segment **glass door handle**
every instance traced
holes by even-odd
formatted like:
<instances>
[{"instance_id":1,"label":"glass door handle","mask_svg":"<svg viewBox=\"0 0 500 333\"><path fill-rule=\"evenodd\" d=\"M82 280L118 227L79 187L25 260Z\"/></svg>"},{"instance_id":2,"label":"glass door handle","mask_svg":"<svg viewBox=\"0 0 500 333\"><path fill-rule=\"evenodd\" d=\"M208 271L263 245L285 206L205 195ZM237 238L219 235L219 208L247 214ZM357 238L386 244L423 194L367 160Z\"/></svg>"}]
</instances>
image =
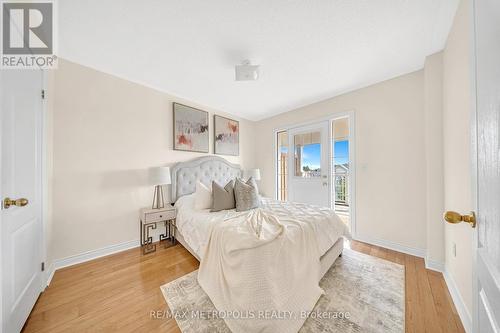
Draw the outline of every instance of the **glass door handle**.
<instances>
[{"instance_id":1,"label":"glass door handle","mask_svg":"<svg viewBox=\"0 0 500 333\"><path fill-rule=\"evenodd\" d=\"M327 186L329 184L327 182L323 182L322 184L323 186Z\"/></svg>"}]
</instances>

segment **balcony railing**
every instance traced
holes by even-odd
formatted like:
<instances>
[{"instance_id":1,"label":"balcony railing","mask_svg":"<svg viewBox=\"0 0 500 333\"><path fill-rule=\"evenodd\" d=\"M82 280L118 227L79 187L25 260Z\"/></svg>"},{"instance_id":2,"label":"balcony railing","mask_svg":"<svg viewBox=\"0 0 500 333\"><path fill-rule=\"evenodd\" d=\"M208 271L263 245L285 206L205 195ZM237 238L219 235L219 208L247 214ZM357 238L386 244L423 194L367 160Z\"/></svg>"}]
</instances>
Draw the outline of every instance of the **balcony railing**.
<instances>
[{"instance_id":1,"label":"balcony railing","mask_svg":"<svg viewBox=\"0 0 500 333\"><path fill-rule=\"evenodd\" d=\"M334 177L334 190L332 194L334 201L335 205L340 205L349 206L349 188L348 183L349 177L348 172L344 174L332 176ZM281 153L279 157L278 166L278 200L287 201L287 154ZM306 178L319 177L321 175L320 171L314 170L310 171L303 171L302 176Z\"/></svg>"},{"instance_id":2,"label":"balcony railing","mask_svg":"<svg viewBox=\"0 0 500 333\"><path fill-rule=\"evenodd\" d=\"M334 178L334 200L336 205L348 205L349 203L349 193L348 180L348 176L349 175L346 174L342 175L335 175Z\"/></svg>"}]
</instances>

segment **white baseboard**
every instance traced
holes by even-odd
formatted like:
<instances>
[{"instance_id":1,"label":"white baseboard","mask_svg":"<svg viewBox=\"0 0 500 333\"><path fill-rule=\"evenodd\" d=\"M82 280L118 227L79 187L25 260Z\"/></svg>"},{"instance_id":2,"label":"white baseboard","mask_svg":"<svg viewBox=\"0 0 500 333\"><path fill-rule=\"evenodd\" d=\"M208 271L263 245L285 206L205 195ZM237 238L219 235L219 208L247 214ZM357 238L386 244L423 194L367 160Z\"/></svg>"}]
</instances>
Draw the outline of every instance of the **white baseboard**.
<instances>
[{"instance_id":1,"label":"white baseboard","mask_svg":"<svg viewBox=\"0 0 500 333\"><path fill-rule=\"evenodd\" d=\"M446 284L463 325L466 332L471 333L472 331L472 318L463 300L454 280L451 275L442 262L431 260L425 257L425 264L426 268L442 273Z\"/></svg>"},{"instance_id":2,"label":"white baseboard","mask_svg":"<svg viewBox=\"0 0 500 333\"><path fill-rule=\"evenodd\" d=\"M472 333L472 317L467 308L458 289L454 280L445 267L443 274L446 283L451 296L456 308L465 330L468 333Z\"/></svg>"},{"instance_id":3,"label":"white baseboard","mask_svg":"<svg viewBox=\"0 0 500 333\"><path fill-rule=\"evenodd\" d=\"M46 280L45 286L49 286L52 279L54 275L55 271L54 265L52 264L48 266L45 272L45 282Z\"/></svg>"},{"instance_id":4,"label":"white baseboard","mask_svg":"<svg viewBox=\"0 0 500 333\"><path fill-rule=\"evenodd\" d=\"M403 253L419 257L424 258L426 254L426 249L415 248L407 246L397 243L385 240L367 237L361 236L356 236L355 240L359 241L378 246L392 250Z\"/></svg>"},{"instance_id":5,"label":"white baseboard","mask_svg":"<svg viewBox=\"0 0 500 333\"><path fill-rule=\"evenodd\" d=\"M55 260L47 269L45 277L47 282L47 287L51 281L56 270L66 267L89 261L98 258L134 248L141 246L139 240L133 240L122 243L112 245L108 246L98 249L89 251L61 259Z\"/></svg>"},{"instance_id":6,"label":"white baseboard","mask_svg":"<svg viewBox=\"0 0 500 333\"><path fill-rule=\"evenodd\" d=\"M444 263L439 261L432 260L426 257L425 260L425 265L426 269L427 269L443 273L445 268Z\"/></svg>"}]
</instances>

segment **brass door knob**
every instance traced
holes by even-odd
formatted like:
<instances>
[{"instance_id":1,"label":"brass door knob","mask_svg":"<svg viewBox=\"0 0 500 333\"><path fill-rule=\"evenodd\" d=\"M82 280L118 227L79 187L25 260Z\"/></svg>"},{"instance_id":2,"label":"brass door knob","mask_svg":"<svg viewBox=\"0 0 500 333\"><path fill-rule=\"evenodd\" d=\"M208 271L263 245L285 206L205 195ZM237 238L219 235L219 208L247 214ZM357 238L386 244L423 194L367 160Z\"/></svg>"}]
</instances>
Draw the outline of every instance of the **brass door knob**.
<instances>
[{"instance_id":1,"label":"brass door knob","mask_svg":"<svg viewBox=\"0 0 500 333\"><path fill-rule=\"evenodd\" d=\"M24 207L25 206L29 203L28 199L24 198L22 198L15 200L11 199L7 197L7 198L4 199L3 204L4 209L7 209L11 207L12 206Z\"/></svg>"},{"instance_id":2,"label":"brass door knob","mask_svg":"<svg viewBox=\"0 0 500 333\"><path fill-rule=\"evenodd\" d=\"M448 211L444 214L444 218L448 223L455 224L465 222L470 224L472 228L476 228L476 219L475 214L476 213L472 212L468 215L462 215L456 212L452 211Z\"/></svg>"}]
</instances>

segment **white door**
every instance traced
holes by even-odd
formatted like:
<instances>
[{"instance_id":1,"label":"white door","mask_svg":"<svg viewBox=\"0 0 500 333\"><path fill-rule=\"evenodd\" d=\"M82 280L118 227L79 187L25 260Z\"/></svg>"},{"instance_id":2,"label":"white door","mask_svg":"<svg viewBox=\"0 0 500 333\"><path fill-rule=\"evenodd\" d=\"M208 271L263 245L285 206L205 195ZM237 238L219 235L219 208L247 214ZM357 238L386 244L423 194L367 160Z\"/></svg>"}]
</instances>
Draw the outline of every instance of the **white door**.
<instances>
[{"instance_id":1,"label":"white door","mask_svg":"<svg viewBox=\"0 0 500 333\"><path fill-rule=\"evenodd\" d=\"M37 70L2 70L0 74L1 124L0 138L1 142L1 183L0 192L2 203L0 222L1 233L2 325L3 333L19 332L28 316L41 291L42 233L41 173L42 149L42 100L41 93L43 85L42 72ZM8 198L14 201L9 203Z\"/></svg>"},{"instance_id":2,"label":"white door","mask_svg":"<svg viewBox=\"0 0 500 333\"><path fill-rule=\"evenodd\" d=\"M330 158L329 121L324 121L311 125L298 127L289 130L289 146L292 149L289 151L288 174L289 181L288 191L289 201L311 204L330 208Z\"/></svg>"},{"instance_id":3,"label":"white door","mask_svg":"<svg viewBox=\"0 0 500 333\"><path fill-rule=\"evenodd\" d=\"M478 220L477 227L478 234L476 262L476 287L474 292L476 297L475 326L479 333L500 332L500 161L499 157L500 143L499 127L500 123L500 2L496 0L480 0L475 2L476 75L477 121L477 199Z\"/></svg>"}]
</instances>

